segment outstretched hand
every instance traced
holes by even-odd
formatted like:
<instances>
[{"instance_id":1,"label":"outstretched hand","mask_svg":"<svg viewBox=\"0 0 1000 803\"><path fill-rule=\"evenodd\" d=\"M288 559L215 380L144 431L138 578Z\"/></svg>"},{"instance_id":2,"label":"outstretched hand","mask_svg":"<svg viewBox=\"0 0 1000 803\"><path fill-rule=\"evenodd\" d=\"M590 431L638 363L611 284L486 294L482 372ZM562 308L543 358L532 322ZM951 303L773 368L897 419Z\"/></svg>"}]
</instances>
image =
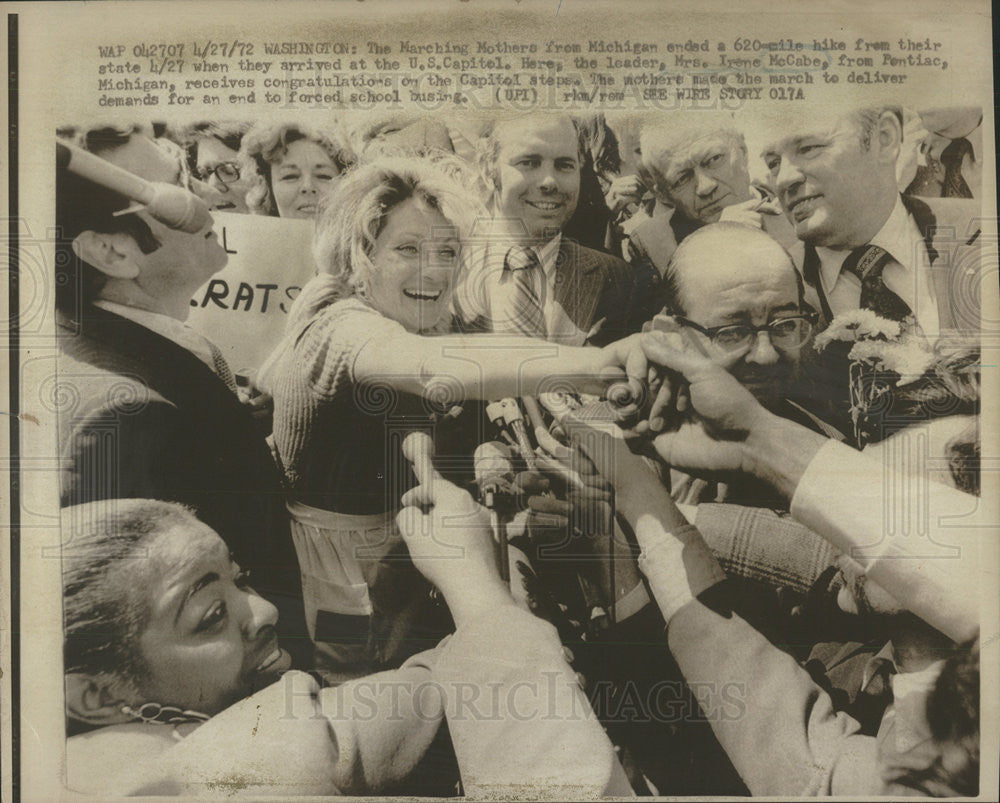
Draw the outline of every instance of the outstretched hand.
<instances>
[{"instance_id":1,"label":"outstretched hand","mask_svg":"<svg viewBox=\"0 0 1000 803\"><path fill-rule=\"evenodd\" d=\"M720 221L740 223L758 228L764 228L764 217L776 217L782 214L780 203L766 188L758 185L752 185L751 192L753 197L747 201L729 206L724 208L720 216Z\"/></svg>"},{"instance_id":2,"label":"outstretched hand","mask_svg":"<svg viewBox=\"0 0 1000 803\"><path fill-rule=\"evenodd\" d=\"M444 596L457 624L490 607L511 602L511 598L499 576L488 511L476 503L468 493L447 481L435 472L427 472L422 478L422 484L408 491L402 498L403 508L398 515L397 523L415 566Z\"/></svg>"},{"instance_id":3,"label":"outstretched hand","mask_svg":"<svg viewBox=\"0 0 1000 803\"><path fill-rule=\"evenodd\" d=\"M651 446L662 460L672 466L694 473L724 473L744 470L746 464L743 446L749 434L763 423L769 415L748 390L725 370L704 356L693 352L679 333L655 331L643 334L640 342L644 356L650 366L655 366L657 377L651 388L652 400L645 415L645 420L631 426L632 436L651 437Z\"/></svg>"}]
</instances>

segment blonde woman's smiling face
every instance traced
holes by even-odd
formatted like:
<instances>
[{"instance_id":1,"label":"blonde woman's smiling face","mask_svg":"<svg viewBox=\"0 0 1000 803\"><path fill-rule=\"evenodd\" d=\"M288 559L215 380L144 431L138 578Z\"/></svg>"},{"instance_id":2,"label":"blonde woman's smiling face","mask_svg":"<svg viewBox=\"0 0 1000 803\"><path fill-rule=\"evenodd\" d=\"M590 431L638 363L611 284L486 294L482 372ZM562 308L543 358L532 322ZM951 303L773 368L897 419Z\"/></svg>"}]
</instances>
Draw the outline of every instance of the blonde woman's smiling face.
<instances>
[{"instance_id":1,"label":"blonde woman's smiling face","mask_svg":"<svg viewBox=\"0 0 1000 803\"><path fill-rule=\"evenodd\" d=\"M453 284L459 261L460 243L454 228L441 213L419 200L411 198L401 203L389 212L370 257L373 266L367 282L366 296L370 304L385 316L399 322L410 332L416 333L432 329L447 314Z\"/></svg>"}]
</instances>

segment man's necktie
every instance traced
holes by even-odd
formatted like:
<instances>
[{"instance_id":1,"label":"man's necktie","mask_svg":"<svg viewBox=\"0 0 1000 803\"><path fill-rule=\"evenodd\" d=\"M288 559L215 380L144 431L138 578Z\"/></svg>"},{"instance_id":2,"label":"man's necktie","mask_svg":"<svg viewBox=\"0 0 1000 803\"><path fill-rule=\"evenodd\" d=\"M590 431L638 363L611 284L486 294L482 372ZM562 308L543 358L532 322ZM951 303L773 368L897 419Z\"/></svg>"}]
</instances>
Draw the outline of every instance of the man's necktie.
<instances>
[{"instance_id":1,"label":"man's necktie","mask_svg":"<svg viewBox=\"0 0 1000 803\"><path fill-rule=\"evenodd\" d=\"M842 271L849 271L859 278L861 285L860 308L871 310L881 317L898 322L912 314L912 310L902 299L886 286L883 277L883 271L892 258L888 252L876 245L867 245L853 250L844 261Z\"/></svg>"},{"instance_id":2,"label":"man's necktie","mask_svg":"<svg viewBox=\"0 0 1000 803\"><path fill-rule=\"evenodd\" d=\"M972 153L972 144L964 138L953 139L941 153L940 160L945 170L942 185L941 197L969 198L973 197L971 190L962 174L962 167L965 157Z\"/></svg>"},{"instance_id":3,"label":"man's necktie","mask_svg":"<svg viewBox=\"0 0 1000 803\"><path fill-rule=\"evenodd\" d=\"M224 357L220 349L211 341L207 341L210 346L214 369L216 373L233 393L237 394L237 387L234 375L230 367Z\"/></svg>"},{"instance_id":4,"label":"man's necktie","mask_svg":"<svg viewBox=\"0 0 1000 803\"><path fill-rule=\"evenodd\" d=\"M532 248L525 246L513 246L507 253L504 264L505 273L509 271L513 282L507 325L508 331L515 331L530 337L546 338L546 330L543 308L535 283L536 273L541 267L537 256Z\"/></svg>"}]
</instances>

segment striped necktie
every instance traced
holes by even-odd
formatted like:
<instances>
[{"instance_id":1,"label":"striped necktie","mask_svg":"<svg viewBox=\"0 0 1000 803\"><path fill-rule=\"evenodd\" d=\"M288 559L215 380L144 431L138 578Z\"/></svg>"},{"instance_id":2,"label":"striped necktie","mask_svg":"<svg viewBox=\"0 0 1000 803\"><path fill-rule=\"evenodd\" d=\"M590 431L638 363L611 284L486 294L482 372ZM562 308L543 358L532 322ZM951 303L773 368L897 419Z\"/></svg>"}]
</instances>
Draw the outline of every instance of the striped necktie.
<instances>
[{"instance_id":1,"label":"striped necktie","mask_svg":"<svg viewBox=\"0 0 1000 803\"><path fill-rule=\"evenodd\" d=\"M237 387L234 375L230 367L224 357L220 349L211 341L207 341L210 347L215 372L226 385L233 394L237 394Z\"/></svg>"},{"instance_id":2,"label":"striped necktie","mask_svg":"<svg viewBox=\"0 0 1000 803\"><path fill-rule=\"evenodd\" d=\"M518 245L509 249L505 258L504 271L512 277L513 284L507 324L508 331L515 331L530 337L546 339L546 330L544 314L539 294L536 288L536 279L541 267L538 257L532 248Z\"/></svg>"}]
</instances>

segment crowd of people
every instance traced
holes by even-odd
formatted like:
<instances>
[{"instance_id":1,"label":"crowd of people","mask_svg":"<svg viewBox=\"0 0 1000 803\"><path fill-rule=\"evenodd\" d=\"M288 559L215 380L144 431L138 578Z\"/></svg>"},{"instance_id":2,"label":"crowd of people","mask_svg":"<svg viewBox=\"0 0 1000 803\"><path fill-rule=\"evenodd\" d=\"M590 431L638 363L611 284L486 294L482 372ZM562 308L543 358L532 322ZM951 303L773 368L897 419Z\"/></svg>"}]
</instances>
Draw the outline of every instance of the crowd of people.
<instances>
[{"instance_id":1,"label":"crowd of people","mask_svg":"<svg viewBox=\"0 0 1000 803\"><path fill-rule=\"evenodd\" d=\"M68 785L98 794L368 794L575 797L650 795L977 795L979 787L979 541L988 523L979 508L980 293L979 110L888 106L784 112L751 155L739 118L714 112L591 114L347 115L326 125L225 123L71 126L58 130L56 302L61 342L59 384L73 388L59 414L63 556ZM313 220L315 273L288 311L284 336L253 376L235 376L218 344L185 323L193 295L227 263L211 211ZM79 169L87 154L153 185L179 188L190 212L181 218L127 197L100 169Z\"/></svg>"}]
</instances>

